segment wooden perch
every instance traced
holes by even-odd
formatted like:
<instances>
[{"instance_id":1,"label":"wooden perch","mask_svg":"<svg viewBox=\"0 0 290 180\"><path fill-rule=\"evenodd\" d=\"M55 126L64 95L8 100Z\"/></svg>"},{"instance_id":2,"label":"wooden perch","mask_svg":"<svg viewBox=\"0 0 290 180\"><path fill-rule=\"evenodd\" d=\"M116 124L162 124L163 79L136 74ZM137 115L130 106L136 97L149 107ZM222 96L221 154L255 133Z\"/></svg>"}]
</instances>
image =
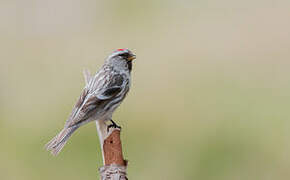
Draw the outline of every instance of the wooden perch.
<instances>
[{"instance_id":1,"label":"wooden perch","mask_svg":"<svg viewBox=\"0 0 290 180\"><path fill-rule=\"evenodd\" d=\"M127 162L123 157L121 140L120 139L120 129L118 128L110 128L108 131L108 125L103 121L97 121L96 124L98 135L99 136L102 153L103 161L103 167L99 168L99 171L101 176L101 180L127 180L126 174Z\"/></svg>"}]
</instances>

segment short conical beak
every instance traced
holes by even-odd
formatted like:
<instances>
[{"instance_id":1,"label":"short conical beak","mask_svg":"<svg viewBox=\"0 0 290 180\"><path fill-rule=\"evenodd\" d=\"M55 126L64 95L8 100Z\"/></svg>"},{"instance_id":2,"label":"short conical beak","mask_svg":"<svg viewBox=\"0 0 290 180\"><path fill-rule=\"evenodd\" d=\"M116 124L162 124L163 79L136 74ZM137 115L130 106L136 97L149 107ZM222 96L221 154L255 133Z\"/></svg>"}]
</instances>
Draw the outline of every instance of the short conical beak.
<instances>
[{"instance_id":1,"label":"short conical beak","mask_svg":"<svg viewBox=\"0 0 290 180\"><path fill-rule=\"evenodd\" d=\"M135 59L136 59L136 55L130 55L132 56L128 57L128 60L131 61Z\"/></svg>"}]
</instances>

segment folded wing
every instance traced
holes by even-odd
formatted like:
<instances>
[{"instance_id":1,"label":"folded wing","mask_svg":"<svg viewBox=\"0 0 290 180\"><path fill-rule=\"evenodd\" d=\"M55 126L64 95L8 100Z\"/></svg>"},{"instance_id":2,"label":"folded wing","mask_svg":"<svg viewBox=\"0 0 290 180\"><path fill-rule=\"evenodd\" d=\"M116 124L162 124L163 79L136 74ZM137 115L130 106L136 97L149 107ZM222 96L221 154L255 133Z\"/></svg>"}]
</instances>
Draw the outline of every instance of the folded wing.
<instances>
[{"instance_id":1,"label":"folded wing","mask_svg":"<svg viewBox=\"0 0 290 180\"><path fill-rule=\"evenodd\" d=\"M104 109L105 106L113 99L120 94L123 89L124 76L120 75L121 74L116 74L111 77L110 76L110 81L108 83L104 83L102 87L95 88L98 90L97 92L89 90L90 86L86 86L82 92L69 118L66 122L65 127L69 127L78 126L87 121L96 114L100 113L101 114ZM86 79L89 80L89 78Z\"/></svg>"}]
</instances>

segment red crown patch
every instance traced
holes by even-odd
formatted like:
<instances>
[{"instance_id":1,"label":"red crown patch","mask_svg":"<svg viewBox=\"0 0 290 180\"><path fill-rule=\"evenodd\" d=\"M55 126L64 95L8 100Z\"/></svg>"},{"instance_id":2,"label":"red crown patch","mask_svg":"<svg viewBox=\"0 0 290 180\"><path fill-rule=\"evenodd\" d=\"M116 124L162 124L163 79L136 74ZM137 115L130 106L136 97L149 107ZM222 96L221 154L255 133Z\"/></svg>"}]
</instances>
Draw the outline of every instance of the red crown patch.
<instances>
[{"instance_id":1,"label":"red crown patch","mask_svg":"<svg viewBox=\"0 0 290 180\"><path fill-rule=\"evenodd\" d=\"M117 49L117 51L122 51L127 50L125 48L123 49Z\"/></svg>"}]
</instances>

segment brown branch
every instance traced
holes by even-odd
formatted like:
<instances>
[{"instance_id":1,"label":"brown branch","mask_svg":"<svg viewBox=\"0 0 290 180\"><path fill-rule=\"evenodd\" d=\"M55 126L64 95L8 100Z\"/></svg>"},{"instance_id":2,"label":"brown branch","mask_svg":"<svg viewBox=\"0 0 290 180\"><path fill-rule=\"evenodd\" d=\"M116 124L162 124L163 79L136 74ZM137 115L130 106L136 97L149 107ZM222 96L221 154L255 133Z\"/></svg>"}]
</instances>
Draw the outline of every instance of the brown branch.
<instances>
[{"instance_id":1,"label":"brown branch","mask_svg":"<svg viewBox=\"0 0 290 180\"><path fill-rule=\"evenodd\" d=\"M110 136L105 139L104 142L103 147L105 163L104 164L106 165L115 164L123 166L127 165L123 158L121 141L120 138L120 131L119 129L115 129L110 135Z\"/></svg>"},{"instance_id":2,"label":"brown branch","mask_svg":"<svg viewBox=\"0 0 290 180\"><path fill-rule=\"evenodd\" d=\"M99 171L101 176L101 180L125 180L129 179L126 176L127 161L123 159L122 146L120 136L120 129L116 128L110 128L108 132L107 129L107 124L103 121L97 121L96 124L101 146L103 159L103 167L99 168Z\"/></svg>"}]
</instances>

